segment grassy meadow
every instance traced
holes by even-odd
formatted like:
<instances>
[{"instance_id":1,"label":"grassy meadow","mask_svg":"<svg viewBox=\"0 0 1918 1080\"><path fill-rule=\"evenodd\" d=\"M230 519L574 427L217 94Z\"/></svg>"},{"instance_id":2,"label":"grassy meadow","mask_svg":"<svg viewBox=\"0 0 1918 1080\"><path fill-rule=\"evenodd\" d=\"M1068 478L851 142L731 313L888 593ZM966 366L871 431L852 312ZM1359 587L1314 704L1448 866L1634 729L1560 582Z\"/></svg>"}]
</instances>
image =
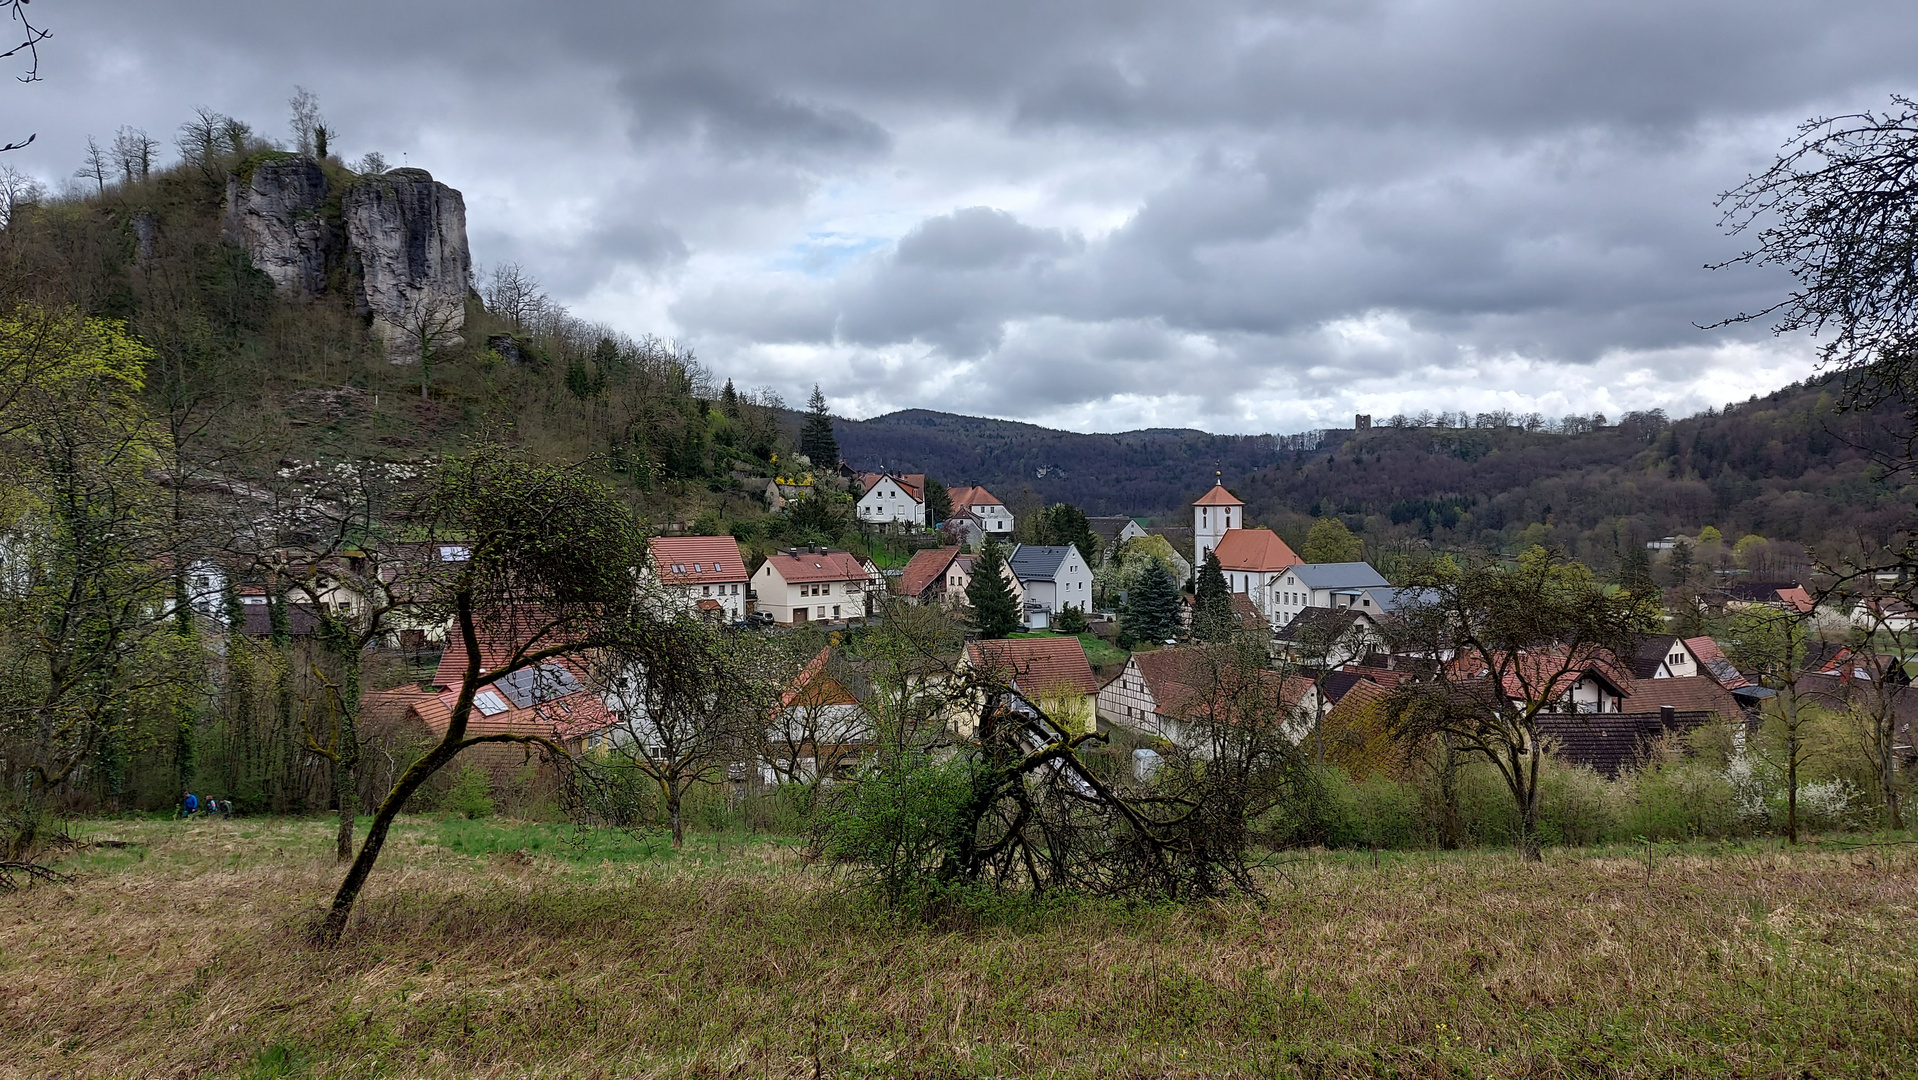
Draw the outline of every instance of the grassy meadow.
<instances>
[{"instance_id":1,"label":"grassy meadow","mask_svg":"<svg viewBox=\"0 0 1918 1080\"><path fill-rule=\"evenodd\" d=\"M405 818L340 950L309 948L303 930L337 881L327 820L97 821L75 829L83 845L60 864L75 880L0 897L0 1077L1264 1077L1801 1077L1918 1075L1918 845L1863 837L1787 851L1770 842L1550 850L1543 865L1524 865L1507 852L1303 853L1274 860L1267 901L1131 908L1101 903L987 904L915 923L865 902L785 843L741 834L700 834L677 854L657 838L544 824Z\"/></svg>"}]
</instances>

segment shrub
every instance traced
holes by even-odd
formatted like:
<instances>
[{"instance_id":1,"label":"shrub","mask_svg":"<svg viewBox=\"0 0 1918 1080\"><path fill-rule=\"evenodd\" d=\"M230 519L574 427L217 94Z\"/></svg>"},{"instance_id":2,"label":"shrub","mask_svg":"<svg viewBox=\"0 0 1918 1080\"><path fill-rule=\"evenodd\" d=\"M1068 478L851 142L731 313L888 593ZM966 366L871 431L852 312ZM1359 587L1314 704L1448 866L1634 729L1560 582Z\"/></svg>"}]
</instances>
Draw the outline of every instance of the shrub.
<instances>
[{"instance_id":1,"label":"shrub","mask_svg":"<svg viewBox=\"0 0 1918 1080\"><path fill-rule=\"evenodd\" d=\"M1737 793L1725 770L1700 760L1682 759L1654 762L1627 779L1631 797L1624 824L1625 838L1641 837L1657 840L1728 836L1740 831Z\"/></svg>"},{"instance_id":2,"label":"shrub","mask_svg":"<svg viewBox=\"0 0 1918 1080\"><path fill-rule=\"evenodd\" d=\"M1054 629L1061 633L1075 635L1088 632L1091 626L1083 610L1077 606L1067 605L1057 616L1054 621Z\"/></svg>"},{"instance_id":3,"label":"shrub","mask_svg":"<svg viewBox=\"0 0 1918 1080\"><path fill-rule=\"evenodd\" d=\"M485 772L471 764L463 767L446 793L443 803L446 808L470 820L491 816L494 809L491 780Z\"/></svg>"},{"instance_id":4,"label":"shrub","mask_svg":"<svg viewBox=\"0 0 1918 1080\"><path fill-rule=\"evenodd\" d=\"M890 903L899 904L924 899L935 886L934 877L946 855L953 850L968 824L964 808L973 791L971 765L963 755L938 763L920 755L886 763L853 783L833 790L814 811L813 840L816 853L833 862L853 868L855 879L875 889Z\"/></svg>"}]
</instances>

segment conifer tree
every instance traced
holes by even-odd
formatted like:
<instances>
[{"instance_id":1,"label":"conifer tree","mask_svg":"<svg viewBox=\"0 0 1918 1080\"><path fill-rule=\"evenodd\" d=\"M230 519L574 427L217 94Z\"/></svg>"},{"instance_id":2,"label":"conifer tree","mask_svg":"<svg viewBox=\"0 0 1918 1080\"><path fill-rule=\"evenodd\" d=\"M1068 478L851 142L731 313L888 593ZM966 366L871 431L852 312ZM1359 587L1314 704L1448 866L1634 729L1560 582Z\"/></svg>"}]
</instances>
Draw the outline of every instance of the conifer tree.
<instances>
[{"instance_id":1,"label":"conifer tree","mask_svg":"<svg viewBox=\"0 0 1918 1080\"><path fill-rule=\"evenodd\" d=\"M967 601L972 611L972 622L982 639L1004 638L1018 629L1021 623L1019 605L1002 571L1005 561L1005 549L994 539L988 538L974 564L972 576L966 591Z\"/></svg>"},{"instance_id":2,"label":"conifer tree","mask_svg":"<svg viewBox=\"0 0 1918 1080\"><path fill-rule=\"evenodd\" d=\"M801 450L812 462L816 469L827 470L835 468L839 461L839 453L831 417L827 411L827 404L819 387L815 385L808 403L808 414L801 431Z\"/></svg>"},{"instance_id":3,"label":"conifer tree","mask_svg":"<svg viewBox=\"0 0 1918 1080\"><path fill-rule=\"evenodd\" d=\"M1192 630L1195 638L1204 641L1221 641L1230 637L1233 622L1231 610L1230 591L1215 551L1208 551L1205 562L1197 578Z\"/></svg>"},{"instance_id":4,"label":"conifer tree","mask_svg":"<svg viewBox=\"0 0 1918 1080\"><path fill-rule=\"evenodd\" d=\"M949 491L941 481L928 477L925 490L927 513L927 526L937 529L952 517L952 506Z\"/></svg>"},{"instance_id":5,"label":"conifer tree","mask_svg":"<svg viewBox=\"0 0 1918 1080\"><path fill-rule=\"evenodd\" d=\"M1172 576L1157 560L1152 560L1128 595L1122 626L1127 636L1136 641L1164 641L1176 637L1180 627L1179 608L1179 588Z\"/></svg>"}]
</instances>

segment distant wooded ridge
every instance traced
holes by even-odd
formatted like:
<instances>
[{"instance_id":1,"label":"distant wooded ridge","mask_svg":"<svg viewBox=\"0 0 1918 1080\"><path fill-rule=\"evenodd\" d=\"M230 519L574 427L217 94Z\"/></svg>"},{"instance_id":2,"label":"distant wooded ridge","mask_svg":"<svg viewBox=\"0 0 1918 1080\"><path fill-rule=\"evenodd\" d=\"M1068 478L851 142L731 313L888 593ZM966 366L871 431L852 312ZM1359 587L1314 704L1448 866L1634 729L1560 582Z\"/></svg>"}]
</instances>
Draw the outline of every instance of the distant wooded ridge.
<instances>
[{"instance_id":1,"label":"distant wooded ridge","mask_svg":"<svg viewBox=\"0 0 1918 1080\"><path fill-rule=\"evenodd\" d=\"M1180 524L1192 499L1210 487L1215 470L1247 503L1251 519L1301 536L1313 516L1338 516L1367 538L1420 539L1444 545L1554 543L1602 566L1624 549L1662 536L1715 526L1729 537L1744 535L1827 546L1888 532L1915 499L1902 480L1888 481L1874 470L1872 453L1890 450L1887 418L1876 411L1840 412L1835 385L1814 379L1741 404L1674 421L1653 410L1614 420L1573 417L1546 430L1514 416L1512 426L1374 426L1368 430L1328 429L1318 450L1292 449L1274 435L1219 435L1188 429L1155 429L1109 434L1058 431L1026 423L914 410L834 424L842 454L855 467L876 471L923 472L951 483L983 483L1013 506L1070 502L1093 514L1128 514ZM1463 413L1443 421L1462 425Z\"/></svg>"}]
</instances>

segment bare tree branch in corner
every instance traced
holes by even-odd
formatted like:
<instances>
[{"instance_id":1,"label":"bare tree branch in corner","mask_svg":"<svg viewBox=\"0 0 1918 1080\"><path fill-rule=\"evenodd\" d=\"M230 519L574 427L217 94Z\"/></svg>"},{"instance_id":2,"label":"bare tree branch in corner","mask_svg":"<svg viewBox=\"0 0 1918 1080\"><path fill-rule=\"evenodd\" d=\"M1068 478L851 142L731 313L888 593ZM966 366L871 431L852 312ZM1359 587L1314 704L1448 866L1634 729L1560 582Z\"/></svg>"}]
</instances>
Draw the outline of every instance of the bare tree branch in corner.
<instances>
[{"instance_id":1,"label":"bare tree branch in corner","mask_svg":"<svg viewBox=\"0 0 1918 1080\"><path fill-rule=\"evenodd\" d=\"M26 10L29 0L0 0L0 7L6 10L16 27L13 36L18 42L0 54L0 59L12 58L24 54L28 64L27 72L16 77L23 83L40 81L38 45L51 36L50 32L32 23ZM0 144L0 153L20 149L32 143L38 135L31 132L25 140Z\"/></svg>"}]
</instances>

